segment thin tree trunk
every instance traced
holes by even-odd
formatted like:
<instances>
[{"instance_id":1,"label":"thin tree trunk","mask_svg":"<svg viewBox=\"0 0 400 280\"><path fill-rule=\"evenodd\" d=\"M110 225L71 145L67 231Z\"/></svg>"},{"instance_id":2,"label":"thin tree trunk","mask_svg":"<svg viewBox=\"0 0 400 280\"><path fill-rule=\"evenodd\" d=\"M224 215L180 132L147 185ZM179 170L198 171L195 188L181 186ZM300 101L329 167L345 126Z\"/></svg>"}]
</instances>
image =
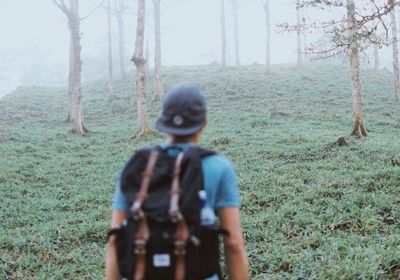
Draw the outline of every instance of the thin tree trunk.
<instances>
[{"instance_id":1,"label":"thin tree trunk","mask_svg":"<svg viewBox=\"0 0 400 280\"><path fill-rule=\"evenodd\" d=\"M396 18L400 17L400 9L399 11L396 7L398 6L395 5L393 9L395 10L395 16ZM400 21L397 21L397 27L399 30L400 26ZM394 0L395 2L397 0ZM393 1L391 0L388 1ZM390 2L389 3L390 5Z\"/></svg>"},{"instance_id":2,"label":"thin tree trunk","mask_svg":"<svg viewBox=\"0 0 400 280\"><path fill-rule=\"evenodd\" d=\"M306 62L309 62L309 55L308 57L309 52L308 48L307 37L305 30L302 30L303 36L303 55ZM304 7L301 7L301 14L303 27L307 26L306 25L306 21L304 11Z\"/></svg>"},{"instance_id":3,"label":"thin tree trunk","mask_svg":"<svg viewBox=\"0 0 400 280\"><path fill-rule=\"evenodd\" d=\"M59 1L53 0L53 1L67 17L70 36L69 55L68 93L69 111L67 120L71 122L73 127L73 132L83 135L88 132L84 125L84 120L81 105L81 100L82 96L81 89L81 72L82 68L81 55L81 46L80 41L81 37L80 28L79 4L78 0L69 0L69 8L65 5L64 1Z\"/></svg>"},{"instance_id":4,"label":"thin tree trunk","mask_svg":"<svg viewBox=\"0 0 400 280\"><path fill-rule=\"evenodd\" d=\"M351 135L359 137L367 137L367 132L364 126L361 97L360 65L359 56L359 44L356 36L357 32L356 30L355 5L354 0L347 0L347 17L349 32L350 43L349 50L349 57L351 69L352 90L353 102L353 127Z\"/></svg>"},{"instance_id":5,"label":"thin tree trunk","mask_svg":"<svg viewBox=\"0 0 400 280\"><path fill-rule=\"evenodd\" d=\"M83 114L81 106L81 73L82 63L81 61L80 28L79 5L78 0L70 0L70 5L68 18L68 22L70 31L70 47L69 80L70 113L70 119L72 123L74 132L83 135L87 132L86 128L84 127L84 123Z\"/></svg>"},{"instance_id":6,"label":"thin tree trunk","mask_svg":"<svg viewBox=\"0 0 400 280\"><path fill-rule=\"evenodd\" d=\"M154 17L155 39L155 61L155 79L156 83L155 88L154 101L161 101L163 96L164 92L162 77L162 71L161 48L161 37L160 6L161 0L153 0L154 8Z\"/></svg>"},{"instance_id":7,"label":"thin tree trunk","mask_svg":"<svg viewBox=\"0 0 400 280\"><path fill-rule=\"evenodd\" d=\"M120 69L120 73L123 78L126 77L125 62L125 51L124 26L123 13L125 8L124 1L125 0L119 0L118 10L117 15L118 30L119 36L119 53Z\"/></svg>"},{"instance_id":8,"label":"thin tree trunk","mask_svg":"<svg viewBox=\"0 0 400 280\"><path fill-rule=\"evenodd\" d=\"M398 102L400 102L400 80L399 59L399 53L397 41L397 25L396 14L395 9L393 9L390 14L391 15L392 35L393 60L393 64L394 82L395 97Z\"/></svg>"},{"instance_id":9,"label":"thin tree trunk","mask_svg":"<svg viewBox=\"0 0 400 280\"><path fill-rule=\"evenodd\" d=\"M226 68L226 37L225 18L225 4L224 0L220 0L221 8L221 66L224 71Z\"/></svg>"},{"instance_id":10,"label":"thin tree trunk","mask_svg":"<svg viewBox=\"0 0 400 280\"><path fill-rule=\"evenodd\" d=\"M239 33L238 26L239 22L238 9L238 0L232 0L233 14L234 32L234 38L235 56L235 64L238 68L240 65L240 57L239 52L240 54L239 47Z\"/></svg>"},{"instance_id":11,"label":"thin tree trunk","mask_svg":"<svg viewBox=\"0 0 400 280\"><path fill-rule=\"evenodd\" d=\"M113 70L112 51L112 39L111 20L111 11L110 0L108 0L107 12L108 24L108 62L109 82L109 100L112 100L113 96Z\"/></svg>"},{"instance_id":12,"label":"thin tree trunk","mask_svg":"<svg viewBox=\"0 0 400 280\"><path fill-rule=\"evenodd\" d=\"M67 122L73 122L73 115L72 111L73 105L73 97L72 99L73 93L73 87L74 79L73 81L74 75L71 73L73 73L74 61L74 44L72 36L72 32L70 24L68 24L70 34L69 51L69 62L68 83L68 115L66 121Z\"/></svg>"},{"instance_id":13,"label":"thin tree trunk","mask_svg":"<svg viewBox=\"0 0 400 280\"><path fill-rule=\"evenodd\" d=\"M301 35L301 15L300 0L297 0L296 4L297 18L297 29L296 27L297 33L297 68L301 69L303 66L302 40Z\"/></svg>"},{"instance_id":14,"label":"thin tree trunk","mask_svg":"<svg viewBox=\"0 0 400 280\"><path fill-rule=\"evenodd\" d=\"M269 73L271 72L270 52L271 37L270 18L270 0L266 0L265 5L264 3L264 8L266 16L266 72Z\"/></svg>"},{"instance_id":15,"label":"thin tree trunk","mask_svg":"<svg viewBox=\"0 0 400 280\"><path fill-rule=\"evenodd\" d=\"M145 54L145 72L146 80L148 81L150 78L150 57L149 44L148 35L146 35L146 39Z\"/></svg>"},{"instance_id":16,"label":"thin tree trunk","mask_svg":"<svg viewBox=\"0 0 400 280\"><path fill-rule=\"evenodd\" d=\"M374 44L374 71L379 71L380 67L379 58L379 49L378 45Z\"/></svg>"},{"instance_id":17,"label":"thin tree trunk","mask_svg":"<svg viewBox=\"0 0 400 280\"><path fill-rule=\"evenodd\" d=\"M145 86L146 82L145 73L145 64L146 62L143 55L144 40L145 20L145 0L138 0L137 17L137 23L136 34L135 47L134 54L132 60L135 64L136 68L136 82L137 100L138 122L138 130L137 137L138 137L146 133L148 129L147 120L147 108L145 92Z\"/></svg>"}]
</instances>

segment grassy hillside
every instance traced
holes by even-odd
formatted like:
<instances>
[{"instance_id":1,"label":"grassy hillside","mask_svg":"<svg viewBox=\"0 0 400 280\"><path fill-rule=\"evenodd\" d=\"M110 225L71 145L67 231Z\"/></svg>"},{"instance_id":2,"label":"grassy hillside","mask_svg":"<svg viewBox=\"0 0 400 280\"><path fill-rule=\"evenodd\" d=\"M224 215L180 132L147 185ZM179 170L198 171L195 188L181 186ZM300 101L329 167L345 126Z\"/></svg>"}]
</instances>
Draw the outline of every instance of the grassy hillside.
<instances>
[{"instance_id":1,"label":"grassy hillside","mask_svg":"<svg viewBox=\"0 0 400 280\"><path fill-rule=\"evenodd\" d=\"M333 144L339 136L346 135L351 129L351 87L347 68L314 64L301 73L288 66L278 66L267 77L260 65L220 73L215 67L168 68L165 75L166 90L178 83L190 82L199 84L208 95L210 122L201 143L231 158L237 169L242 197L243 224L253 279L400 279L400 107L395 104L390 75L386 72L363 72L363 109L370 137L360 140L347 138L348 146L342 147ZM0 100L0 195L2 202L0 213L0 279L101 279L103 275L103 261L105 238L110 218L110 206L116 179L121 167L135 149L164 140L161 136L148 137L136 143L129 140L136 130L136 115L133 94L133 82L120 80L115 83L115 99L110 105L107 101L107 81L84 86L84 112L87 126L96 133L83 138L70 133L70 126L65 123L67 98L65 88L21 88ZM159 104L149 106L150 124L154 123L160 111Z\"/></svg>"}]
</instances>

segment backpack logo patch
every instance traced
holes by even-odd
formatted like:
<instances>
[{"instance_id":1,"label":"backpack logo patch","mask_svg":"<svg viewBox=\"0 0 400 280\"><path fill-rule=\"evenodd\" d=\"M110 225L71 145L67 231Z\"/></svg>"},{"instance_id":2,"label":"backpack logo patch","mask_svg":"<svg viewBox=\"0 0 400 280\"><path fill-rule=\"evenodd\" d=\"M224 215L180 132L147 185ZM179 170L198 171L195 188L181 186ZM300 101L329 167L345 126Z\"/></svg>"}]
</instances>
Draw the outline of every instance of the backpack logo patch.
<instances>
[{"instance_id":1,"label":"backpack logo patch","mask_svg":"<svg viewBox=\"0 0 400 280\"><path fill-rule=\"evenodd\" d=\"M168 254L156 254L154 255L153 256L153 263L154 267L169 267L171 263L170 259L170 255Z\"/></svg>"}]
</instances>

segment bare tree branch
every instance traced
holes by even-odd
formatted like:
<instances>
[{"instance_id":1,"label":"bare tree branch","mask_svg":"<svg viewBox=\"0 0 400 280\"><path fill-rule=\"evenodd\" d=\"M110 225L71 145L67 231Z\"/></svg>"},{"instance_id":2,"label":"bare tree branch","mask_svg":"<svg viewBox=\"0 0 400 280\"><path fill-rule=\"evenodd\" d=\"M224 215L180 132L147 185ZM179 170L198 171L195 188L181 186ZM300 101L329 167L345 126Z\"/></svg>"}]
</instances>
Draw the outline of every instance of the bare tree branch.
<instances>
[{"instance_id":1,"label":"bare tree branch","mask_svg":"<svg viewBox=\"0 0 400 280\"><path fill-rule=\"evenodd\" d=\"M93 14L99 9L102 8L105 0L102 0L101 3L96 6L94 6L96 7L85 16L81 18L80 17L80 21L82 21L86 19Z\"/></svg>"},{"instance_id":2,"label":"bare tree branch","mask_svg":"<svg viewBox=\"0 0 400 280\"><path fill-rule=\"evenodd\" d=\"M53 0L53 3L64 13L68 16L69 16L71 12L65 4L64 0Z\"/></svg>"},{"instance_id":3,"label":"bare tree branch","mask_svg":"<svg viewBox=\"0 0 400 280\"><path fill-rule=\"evenodd\" d=\"M328 35L329 42L325 41L324 45L319 45L323 48L319 50L308 48L310 54L318 56L318 59L325 54L330 57L342 52L347 51L351 41L356 40L359 44L360 50L365 49L371 45L376 45L380 46L390 44L389 35L389 31L387 25L387 17L392 10L400 4L398 0L382 0L378 5L378 0L368 0L364 5L360 5L359 10L356 10L355 19L356 32L351 39L348 35L349 28L345 15L340 19L333 19L329 21L319 22L310 22L306 24L303 20L303 25L299 25L284 23L276 26L284 32L297 32L299 28L304 32L312 30L321 30ZM303 0L300 6L321 9L326 9L330 7L335 8L346 8L345 1L341 0ZM338 53L337 49L341 49Z\"/></svg>"}]
</instances>

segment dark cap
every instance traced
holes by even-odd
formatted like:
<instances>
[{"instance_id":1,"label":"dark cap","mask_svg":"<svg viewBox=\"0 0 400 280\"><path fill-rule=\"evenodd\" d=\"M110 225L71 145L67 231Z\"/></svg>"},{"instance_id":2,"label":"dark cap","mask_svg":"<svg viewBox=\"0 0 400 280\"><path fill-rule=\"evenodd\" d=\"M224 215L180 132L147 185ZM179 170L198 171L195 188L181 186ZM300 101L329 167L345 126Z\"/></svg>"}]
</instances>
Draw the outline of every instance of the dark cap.
<instances>
[{"instance_id":1,"label":"dark cap","mask_svg":"<svg viewBox=\"0 0 400 280\"><path fill-rule=\"evenodd\" d=\"M171 90L166 96L163 103L163 111L161 116L156 123L156 128L160 131L171 135L182 136L192 135L205 126L206 114L206 102L205 97L201 90L197 87L192 85L181 85Z\"/></svg>"}]
</instances>

